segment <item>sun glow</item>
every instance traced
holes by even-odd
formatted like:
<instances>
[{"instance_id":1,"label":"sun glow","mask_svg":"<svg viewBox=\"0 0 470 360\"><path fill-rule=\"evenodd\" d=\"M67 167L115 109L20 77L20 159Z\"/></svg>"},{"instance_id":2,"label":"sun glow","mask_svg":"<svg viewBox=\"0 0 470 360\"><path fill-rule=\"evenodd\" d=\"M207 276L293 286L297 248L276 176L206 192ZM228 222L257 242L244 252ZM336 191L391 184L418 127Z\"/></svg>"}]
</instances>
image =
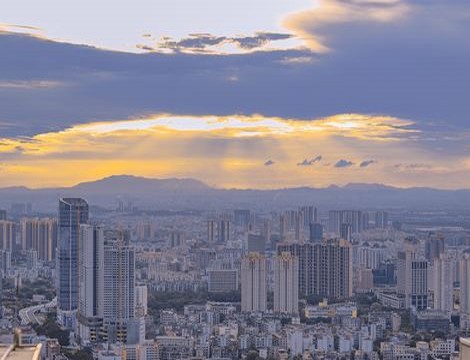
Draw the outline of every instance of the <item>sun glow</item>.
<instances>
[{"instance_id":1,"label":"sun glow","mask_svg":"<svg viewBox=\"0 0 470 360\"><path fill-rule=\"evenodd\" d=\"M348 181L362 181L365 170L376 182L388 182L389 174L405 177L408 170L407 161L423 165L434 156L416 151L415 144L421 133L411 121L381 115L341 114L319 119L292 119L259 115L201 116L159 114L133 120L117 120L79 125L60 131L39 134L29 138L0 138L0 153L2 177L0 185L21 184L36 186L64 185L111 175L125 173L150 177L193 177L220 186L251 187L271 187L305 185L325 186L333 183L342 184L345 171ZM413 167L414 174L425 170L428 175L435 167ZM347 160L348 166L342 168L335 165L341 159ZM50 171L55 173L54 179L57 183L50 184ZM370 166L360 167L361 162L368 160ZM413 159L408 159L411 152L415 154ZM394 167L399 163L406 164L401 167ZM387 154L379 159L378 154Z\"/></svg>"}]
</instances>

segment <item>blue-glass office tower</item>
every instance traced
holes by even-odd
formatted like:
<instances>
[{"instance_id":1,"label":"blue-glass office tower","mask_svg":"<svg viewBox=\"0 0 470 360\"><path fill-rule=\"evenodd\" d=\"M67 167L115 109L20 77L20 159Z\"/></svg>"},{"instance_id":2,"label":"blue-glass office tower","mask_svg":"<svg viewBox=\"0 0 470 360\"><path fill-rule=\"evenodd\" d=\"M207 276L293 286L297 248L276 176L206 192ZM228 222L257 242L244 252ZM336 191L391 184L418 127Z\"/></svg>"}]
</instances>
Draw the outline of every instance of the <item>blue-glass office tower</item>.
<instances>
[{"instance_id":1,"label":"blue-glass office tower","mask_svg":"<svg viewBox=\"0 0 470 360\"><path fill-rule=\"evenodd\" d=\"M80 224L84 224L88 222L89 212L88 204L84 199L78 198L61 198L59 202L58 227L57 272L58 319L63 326L72 327L69 320L73 317L66 315L77 310L78 304L78 247Z\"/></svg>"}]
</instances>

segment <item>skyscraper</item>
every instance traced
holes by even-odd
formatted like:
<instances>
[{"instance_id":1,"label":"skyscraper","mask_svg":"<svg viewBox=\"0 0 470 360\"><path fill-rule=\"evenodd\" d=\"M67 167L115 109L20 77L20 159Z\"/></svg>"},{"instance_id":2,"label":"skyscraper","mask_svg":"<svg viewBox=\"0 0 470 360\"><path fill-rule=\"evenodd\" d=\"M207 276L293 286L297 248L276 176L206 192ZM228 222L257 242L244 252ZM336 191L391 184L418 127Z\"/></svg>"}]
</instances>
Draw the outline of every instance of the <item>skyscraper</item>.
<instances>
[{"instance_id":1,"label":"skyscraper","mask_svg":"<svg viewBox=\"0 0 470 360\"><path fill-rule=\"evenodd\" d=\"M250 253L242 259L241 268L241 310L244 312L263 312L267 310L267 285L266 258L262 254L256 253Z\"/></svg>"},{"instance_id":2,"label":"skyscraper","mask_svg":"<svg viewBox=\"0 0 470 360\"><path fill-rule=\"evenodd\" d=\"M73 312L77 310L78 304L78 243L80 231L80 225L88 222L89 211L87 202L83 199L79 198L64 198L59 200L58 233L57 276L58 315L58 319L61 324L66 327L73 327L75 316Z\"/></svg>"},{"instance_id":3,"label":"skyscraper","mask_svg":"<svg viewBox=\"0 0 470 360\"><path fill-rule=\"evenodd\" d=\"M78 263L79 269L78 275L79 287L79 296L77 317L78 321L78 332L83 343L98 341L99 331L102 325L103 317L103 291L104 244L104 233L102 228L90 225L82 224L80 227Z\"/></svg>"},{"instance_id":4,"label":"skyscraper","mask_svg":"<svg viewBox=\"0 0 470 360\"><path fill-rule=\"evenodd\" d=\"M122 230L107 230L103 233L105 238L104 249L103 280L103 320L104 330L107 335L108 340L112 342L118 341L125 342L129 341L130 332L139 331L134 326L135 310L135 257L133 248L129 244L129 232Z\"/></svg>"},{"instance_id":5,"label":"skyscraper","mask_svg":"<svg viewBox=\"0 0 470 360\"><path fill-rule=\"evenodd\" d=\"M299 264L298 258L288 252L284 252L276 257L274 263L274 312L281 313L285 313L294 315L298 315L299 288L298 284Z\"/></svg>"}]
</instances>

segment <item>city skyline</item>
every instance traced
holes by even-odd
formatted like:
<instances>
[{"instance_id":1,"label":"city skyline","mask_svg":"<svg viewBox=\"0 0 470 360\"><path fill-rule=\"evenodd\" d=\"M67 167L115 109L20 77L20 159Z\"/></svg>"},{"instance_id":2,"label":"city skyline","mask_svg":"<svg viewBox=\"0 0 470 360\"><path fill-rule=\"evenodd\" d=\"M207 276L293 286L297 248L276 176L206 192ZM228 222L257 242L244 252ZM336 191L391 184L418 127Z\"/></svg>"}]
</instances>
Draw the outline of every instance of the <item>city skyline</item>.
<instances>
[{"instance_id":1,"label":"city skyline","mask_svg":"<svg viewBox=\"0 0 470 360\"><path fill-rule=\"evenodd\" d=\"M0 15L0 331L2 360L414 360L418 359L469 360L470 346L470 0L410 0L171 0L2 0Z\"/></svg>"}]
</instances>

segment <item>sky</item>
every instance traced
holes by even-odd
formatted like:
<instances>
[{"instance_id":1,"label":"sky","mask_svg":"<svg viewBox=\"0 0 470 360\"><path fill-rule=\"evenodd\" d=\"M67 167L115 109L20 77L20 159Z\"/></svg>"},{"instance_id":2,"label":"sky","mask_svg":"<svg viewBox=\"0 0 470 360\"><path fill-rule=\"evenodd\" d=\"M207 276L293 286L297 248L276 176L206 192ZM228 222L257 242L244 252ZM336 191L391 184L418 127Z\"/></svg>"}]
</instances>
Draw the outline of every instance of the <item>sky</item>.
<instances>
[{"instance_id":1,"label":"sky","mask_svg":"<svg viewBox=\"0 0 470 360\"><path fill-rule=\"evenodd\" d=\"M470 188L470 11L469 1L407 0L268 0L225 2L212 0L190 1L88 1L58 1L4 0L0 17L0 186L67 186L112 175L129 174L154 178L193 177L216 187L263 188L342 185L349 183L379 183L402 187Z\"/></svg>"}]
</instances>

